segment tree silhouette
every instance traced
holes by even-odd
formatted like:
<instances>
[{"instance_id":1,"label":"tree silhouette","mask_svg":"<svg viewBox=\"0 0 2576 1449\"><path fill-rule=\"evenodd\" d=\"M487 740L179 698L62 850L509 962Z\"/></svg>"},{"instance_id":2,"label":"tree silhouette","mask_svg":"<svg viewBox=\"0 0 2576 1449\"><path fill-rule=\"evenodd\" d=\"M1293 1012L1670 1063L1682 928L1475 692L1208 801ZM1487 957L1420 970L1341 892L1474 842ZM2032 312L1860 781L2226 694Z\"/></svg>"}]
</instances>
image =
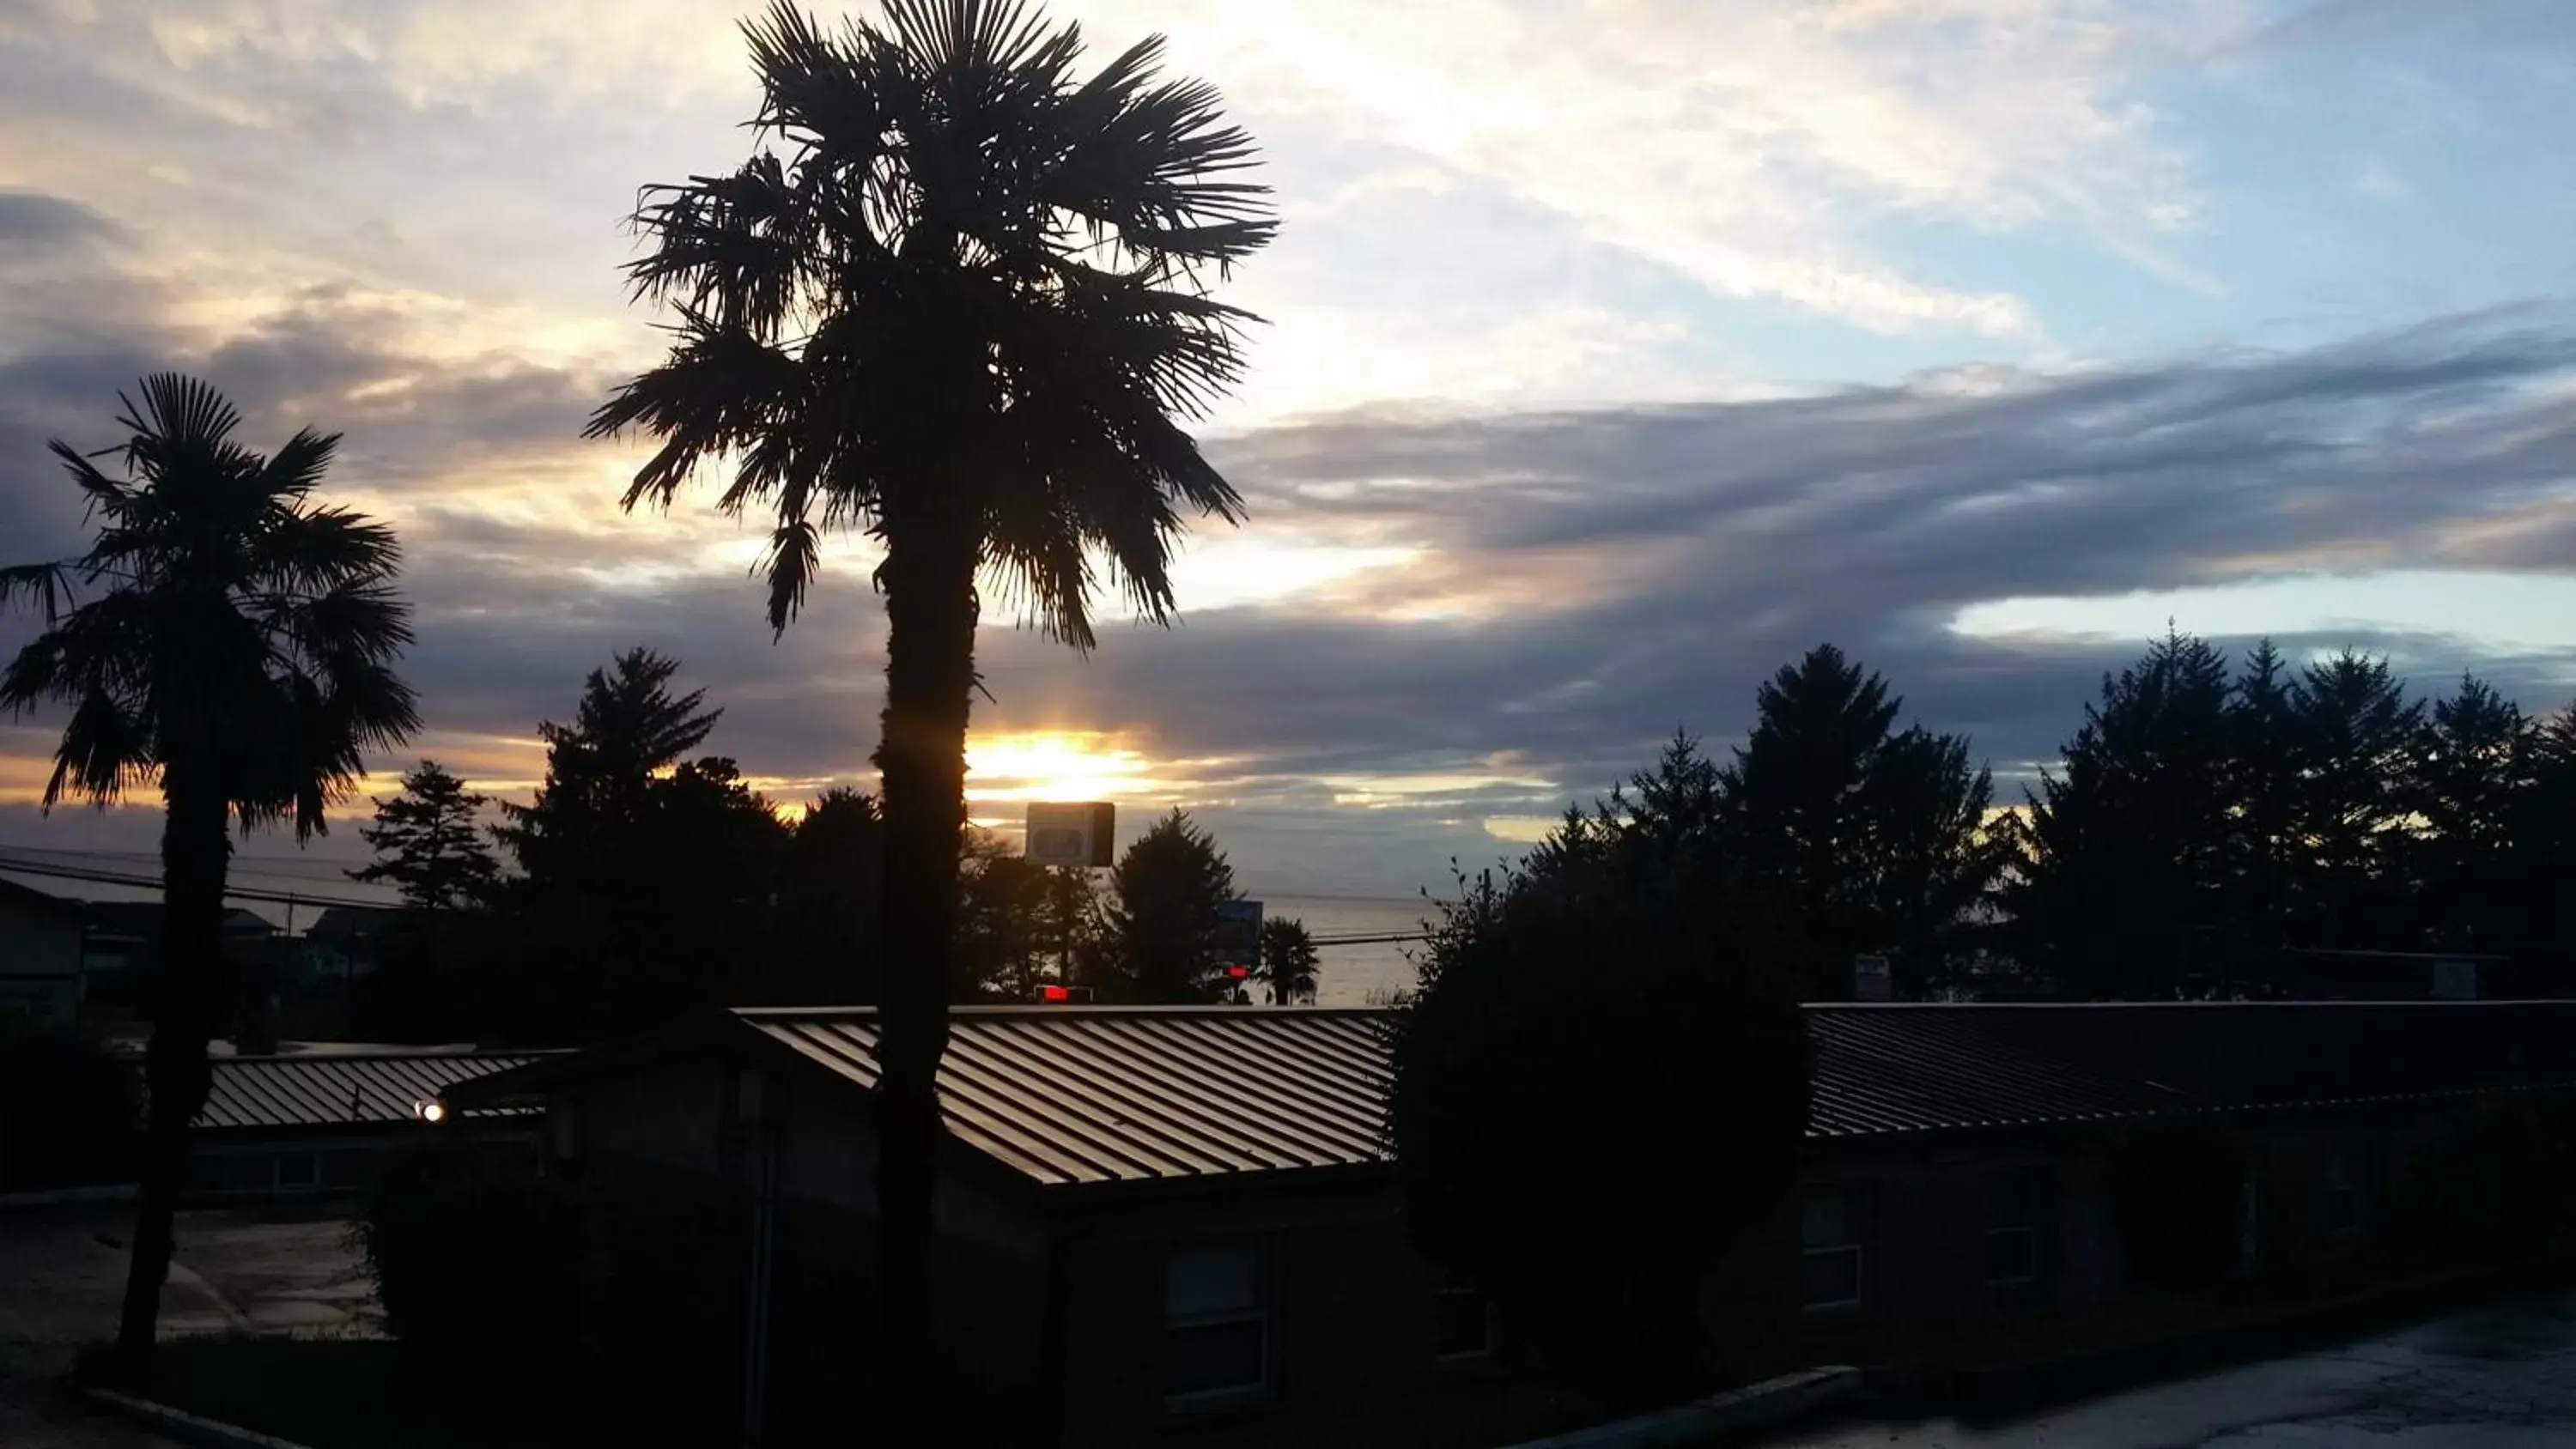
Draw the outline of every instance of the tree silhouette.
<instances>
[{"instance_id":1,"label":"tree silhouette","mask_svg":"<svg viewBox=\"0 0 2576 1449\"><path fill-rule=\"evenodd\" d=\"M1983 828L1992 788L1987 771L1970 766L1966 739L1892 727L1903 705L1880 676L1826 643L1779 671L1757 691L1755 728L1714 783L1734 860L1776 900L1795 913L1811 956L1805 970L1808 990L1830 997L1848 994L1852 955L1864 951L1894 951L1901 990L1912 996L1946 980L1965 943L1967 924L1994 881L2002 856Z\"/></svg>"},{"instance_id":2,"label":"tree silhouette","mask_svg":"<svg viewBox=\"0 0 2576 1449\"><path fill-rule=\"evenodd\" d=\"M406 905L429 910L452 910L489 901L498 880L498 869L476 817L488 797L467 792L463 781L432 759L424 759L402 778L400 794L376 802L375 823L359 827L359 834L379 856L375 863L346 873L358 882L395 884Z\"/></svg>"},{"instance_id":3,"label":"tree silhouette","mask_svg":"<svg viewBox=\"0 0 2576 1449\"><path fill-rule=\"evenodd\" d=\"M722 712L704 706L702 690L673 693L678 661L637 648L588 675L573 724L540 724L549 751L545 777L530 805L505 804L496 834L520 867L501 894L539 949L529 975L531 1031L560 1039L593 1039L687 1010L723 1005L728 995L764 999L775 923L771 900L788 855L790 832L767 801L750 789L729 757L681 758L705 740Z\"/></svg>"},{"instance_id":4,"label":"tree silhouette","mask_svg":"<svg viewBox=\"0 0 2576 1449\"><path fill-rule=\"evenodd\" d=\"M636 219L650 250L629 269L637 294L671 304L677 340L663 364L625 384L591 419L593 436L640 429L660 442L625 499L665 503L702 468L732 464L720 506L772 512L768 617L783 631L819 570L823 528L863 527L884 550L874 574L890 620L881 765L886 830L879 1193L886 1437L907 1444L929 1437L931 1190L940 1124L933 1090L945 1029L980 573L1050 635L1087 649L1098 560L1140 616L1166 621L1174 605L1167 560L1186 511L1235 519L1240 500L1179 425L1238 378L1241 312L1212 299L1209 285L1273 235L1265 189L1236 178L1255 158L1249 137L1223 122L1212 86L1155 78L1163 42L1147 39L1078 83L1079 36L1014 0L889 0L884 19L827 31L785 2L744 27L763 86L755 153L738 171L650 189Z\"/></svg>"},{"instance_id":5,"label":"tree silhouette","mask_svg":"<svg viewBox=\"0 0 2576 1449\"><path fill-rule=\"evenodd\" d=\"M2292 881L2300 946L2380 949L2404 939L2405 893L2394 888L2414 830L2408 785L2423 741L2422 705L2409 699L2386 661L2346 651L2300 670L2288 691L2300 752L2299 786L2294 800L2293 837L2302 844Z\"/></svg>"},{"instance_id":6,"label":"tree silhouette","mask_svg":"<svg viewBox=\"0 0 2576 1449\"><path fill-rule=\"evenodd\" d=\"M1318 992L1319 956L1311 934L1298 918L1274 916L1263 921L1259 943L1259 973L1272 1005L1313 1004Z\"/></svg>"},{"instance_id":7,"label":"tree silhouette","mask_svg":"<svg viewBox=\"0 0 2576 1449\"><path fill-rule=\"evenodd\" d=\"M2419 895L2415 903L2424 948L2467 952L2510 951L2523 949L2517 830L2522 799L2537 787L2541 763L2538 730L2516 705L2473 676L2463 676L2456 694L2433 703L2407 801L2421 828L2410 840L2413 858L2408 872Z\"/></svg>"},{"instance_id":8,"label":"tree silhouette","mask_svg":"<svg viewBox=\"0 0 2576 1449\"><path fill-rule=\"evenodd\" d=\"M1408 1223L1424 1255L1478 1284L1501 1305L1506 1335L1532 1343L1618 1408L1672 1401L1689 1388L1697 1361L1699 1268L1776 1203L1792 1179L1806 1115L1809 1047L1785 960L1796 953L1781 918L1725 859L1715 831L1671 830L1677 819L1612 800L1570 819L1521 869L1462 883L1458 900L1443 903L1412 1000L1397 1016L1388 1128ZM1690 800L1698 761L1683 740L1625 793L1627 799Z\"/></svg>"},{"instance_id":9,"label":"tree silhouette","mask_svg":"<svg viewBox=\"0 0 2576 1449\"><path fill-rule=\"evenodd\" d=\"M777 983L781 1003L875 1003L879 998L879 880L883 848L883 826L874 797L847 787L833 787L816 799L797 822L787 847L779 891L780 927L784 939L785 979Z\"/></svg>"},{"instance_id":10,"label":"tree silhouette","mask_svg":"<svg viewBox=\"0 0 2576 1449\"><path fill-rule=\"evenodd\" d=\"M1108 955L1103 994L1124 1001L1152 1004L1208 1002L1233 985L1215 975L1221 905L1238 897L1231 865L1210 834L1176 808L1130 845L1111 872L1109 898L1104 912Z\"/></svg>"},{"instance_id":11,"label":"tree silhouette","mask_svg":"<svg viewBox=\"0 0 2576 1449\"><path fill-rule=\"evenodd\" d=\"M289 824L299 841L326 830L325 808L345 796L370 750L396 746L418 726L413 696L391 667L410 637L406 608L390 590L400 554L392 531L356 513L311 502L339 438L303 429L266 457L233 440L240 416L211 386L173 373L146 377L118 420L128 440L94 455L52 442L100 526L80 558L0 569L0 602L39 605L47 627L0 673L0 704L16 715L50 702L72 710L42 799L47 809L69 795L104 805L156 778L164 801L162 970L146 1062L150 1104L131 1266L116 1346L129 1358L149 1353L172 1244L172 1212L186 1162L186 1129L208 1093L207 1038L215 1023L230 828ZM93 458L118 457L122 476L100 470Z\"/></svg>"},{"instance_id":12,"label":"tree silhouette","mask_svg":"<svg viewBox=\"0 0 2576 1449\"><path fill-rule=\"evenodd\" d=\"M2101 694L2064 750L2062 771L2044 774L2016 837L2021 856L2004 893L2024 955L2049 971L2063 994L2086 998L2169 995L2210 965L2209 954L2226 919L2229 873L2235 856L2228 718L2229 686L2225 660L2204 641L2170 633L2132 666L2103 680Z\"/></svg>"}]
</instances>

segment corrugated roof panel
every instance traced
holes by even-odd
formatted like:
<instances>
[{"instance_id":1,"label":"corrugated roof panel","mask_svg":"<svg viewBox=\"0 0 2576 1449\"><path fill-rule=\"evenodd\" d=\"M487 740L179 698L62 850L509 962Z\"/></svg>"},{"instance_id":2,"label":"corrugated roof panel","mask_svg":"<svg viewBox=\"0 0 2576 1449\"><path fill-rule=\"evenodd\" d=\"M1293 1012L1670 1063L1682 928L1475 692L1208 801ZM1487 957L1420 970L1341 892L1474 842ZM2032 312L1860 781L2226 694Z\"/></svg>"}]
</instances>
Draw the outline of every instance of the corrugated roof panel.
<instances>
[{"instance_id":1,"label":"corrugated roof panel","mask_svg":"<svg viewBox=\"0 0 2576 1449\"><path fill-rule=\"evenodd\" d=\"M237 1131L346 1125L378 1125L412 1120L415 1103L437 1097L455 1083L533 1062L539 1053L450 1053L212 1058L207 1100L191 1125L198 1130Z\"/></svg>"},{"instance_id":2,"label":"corrugated roof panel","mask_svg":"<svg viewBox=\"0 0 2576 1449\"><path fill-rule=\"evenodd\" d=\"M1805 1017L1815 1053L1807 1137L1821 1142L1951 1131L2137 1120L2180 1111L2233 1110L2576 1083L2576 1003L2315 1005L1808 1006ZM1314 1009L1013 1007L958 1009L940 1076L942 1111L954 1136L1042 1185L1235 1176L1379 1162L1388 1068L1388 1012ZM745 1024L863 1088L875 1084L876 1021L872 1010L756 1010L736 1014Z\"/></svg>"}]
</instances>

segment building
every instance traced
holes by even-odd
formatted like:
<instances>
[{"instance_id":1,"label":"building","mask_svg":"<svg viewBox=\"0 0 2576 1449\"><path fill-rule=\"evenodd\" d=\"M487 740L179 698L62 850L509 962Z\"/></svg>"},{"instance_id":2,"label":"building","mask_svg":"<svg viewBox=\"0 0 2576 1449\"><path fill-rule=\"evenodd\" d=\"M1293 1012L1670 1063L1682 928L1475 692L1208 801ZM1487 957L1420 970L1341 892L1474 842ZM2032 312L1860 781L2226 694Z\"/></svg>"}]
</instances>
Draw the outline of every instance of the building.
<instances>
[{"instance_id":1,"label":"building","mask_svg":"<svg viewBox=\"0 0 2576 1449\"><path fill-rule=\"evenodd\" d=\"M390 1158L419 1141L432 1129L423 1109L465 1081L538 1061L543 1053L490 1053L462 1047L403 1048L316 1043L294 1052L267 1055L218 1055L211 1060L211 1086L206 1103L191 1124L189 1194L199 1200L302 1195L352 1190L365 1184ZM504 1105L459 1110L451 1127L490 1137L536 1140L539 1123L528 1108Z\"/></svg>"},{"instance_id":2,"label":"building","mask_svg":"<svg viewBox=\"0 0 2576 1449\"><path fill-rule=\"evenodd\" d=\"M1326 1443L1386 1413L1428 1413L1457 1425L1526 1377L1489 1372L1506 1346L1473 1286L1441 1279L1409 1246L1380 1132L1388 1073L1382 1012L1314 1009L1004 1007L959 1010L940 1081L951 1146L940 1190L943 1355L961 1440L1065 1445ZM2126 1276L2109 1173L2121 1134L2161 1124L2199 1123L2229 1142L2234 1249L2246 1267L2328 1261L2365 1243L2415 1140L2465 1103L2576 1089L2576 1003L1829 1005L1807 1010L1817 1066L1799 1188L1713 1266L1703 1287L1713 1373L1747 1377L1808 1362L1867 1361L2018 1314L2099 1304L2123 1292ZM849 1302L868 1293L875 1018L866 1010L742 1010L454 1088L451 1101L485 1107L544 1102L547 1157L571 1173L632 1174L663 1196L696 1184L746 1205L746 1241L765 1244L723 1322L763 1324L767 1342L710 1344L704 1361L750 1363L780 1424L817 1400L847 1418L850 1364L871 1351Z\"/></svg>"},{"instance_id":3,"label":"building","mask_svg":"<svg viewBox=\"0 0 2576 1449\"><path fill-rule=\"evenodd\" d=\"M373 972L381 964L380 943L387 929L399 921L403 913L396 909L335 906L321 910L301 939L304 972L319 979L344 982Z\"/></svg>"},{"instance_id":4,"label":"building","mask_svg":"<svg viewBox=\"0 0 2576 1449\"><path fill-rule=\"evenodd\" d=\"M68 1029L76 1024L84 993L82 961L83 917L80 905L0 877L0 1012L20 1013L48 1027Z\"/></svg>"},{"instance_id":5,"label":"building","mask_svg":"<svg viewBox=\"0 0 2576 1449\"><path fill-rule=\"evenodd\" d=\"M147 972L158 957L163 908L159 900L138 901L87 901L80 904L88 925L83 945L84 970L93 978L131 978ZM241 907L229 907L223 915L221 931L228 948L273 937L277 927L257 913Z\"/></svg>"}]
</instances>

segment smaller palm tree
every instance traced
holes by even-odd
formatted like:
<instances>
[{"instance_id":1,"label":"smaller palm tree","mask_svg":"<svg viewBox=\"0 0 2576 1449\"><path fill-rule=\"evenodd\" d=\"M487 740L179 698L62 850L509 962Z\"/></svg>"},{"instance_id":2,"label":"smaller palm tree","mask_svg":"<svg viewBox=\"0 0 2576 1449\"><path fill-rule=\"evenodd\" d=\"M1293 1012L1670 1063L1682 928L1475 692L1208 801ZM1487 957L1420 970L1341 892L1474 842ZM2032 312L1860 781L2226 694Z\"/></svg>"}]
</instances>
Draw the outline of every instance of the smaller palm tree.
<instances>
[{"instance_id":1,"label":"smaller palm tree","mask_svg":"<svg viewBox=\"0 0 2576 1449\"><path fill-rule=\"evenodd\" d=\"M51 703L71 710L42 800L46 809L69 797L105 806L155 780L164 801L162 957L147 1064L150 1108L133 1255L117 1346L131 1357L149 1351L171 1244L171 1215L186 1153L186 1130L208 1092L207 1039L215 1028L230 829L290 823L299 841L325 829L325 807L348 792L370 750L398 745L419 723L412 693L392 671L392 658L411 640L406 608L390 591L399 553L391 530L345 509L309 504L339 440L304 429L267 457L232 441L239 414L211 386L173 373L146 378L120 418L129 440L91 455L53 441L99 528L89 550L77 559L0 568L0 605L36 605L46 626L0 673L0 707L18 715ZM101 470L95 458L120 458L122 477Z\"/></svg>"},{"instance_id":2,"label":"smaller palm tree","mask_svg":"<svg viewBox=\"0 0 2576 1449\"><path fill-rule=\"evenodd\" d=\"M1272 1005L1313 1004L1317 997L1319 954L1311 935L1297 917L1276 917L1263 922L1259 942L1259 971Z\"/></svg>"}]
</instances>

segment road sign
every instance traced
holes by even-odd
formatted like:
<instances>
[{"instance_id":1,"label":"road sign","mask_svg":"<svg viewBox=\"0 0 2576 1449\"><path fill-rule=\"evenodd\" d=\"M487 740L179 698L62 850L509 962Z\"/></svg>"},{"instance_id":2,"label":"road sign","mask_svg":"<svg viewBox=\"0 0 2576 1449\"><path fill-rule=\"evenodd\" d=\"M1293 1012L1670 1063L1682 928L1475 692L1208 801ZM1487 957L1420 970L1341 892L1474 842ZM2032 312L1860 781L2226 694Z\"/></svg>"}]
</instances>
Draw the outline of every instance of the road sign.
<instances>
[{"instance_id":1,"label":"road sign","mask_svg":"<svg viewBox=\"0 0 2576 1449\"><path fill-rule=\"evenodd\" d=\"M1027 806L1025 857L1035 864L1103 869L1113 863L1115 805L1107 802L1067 803L1031 803Z\"/></svg>"}]
</instances>

